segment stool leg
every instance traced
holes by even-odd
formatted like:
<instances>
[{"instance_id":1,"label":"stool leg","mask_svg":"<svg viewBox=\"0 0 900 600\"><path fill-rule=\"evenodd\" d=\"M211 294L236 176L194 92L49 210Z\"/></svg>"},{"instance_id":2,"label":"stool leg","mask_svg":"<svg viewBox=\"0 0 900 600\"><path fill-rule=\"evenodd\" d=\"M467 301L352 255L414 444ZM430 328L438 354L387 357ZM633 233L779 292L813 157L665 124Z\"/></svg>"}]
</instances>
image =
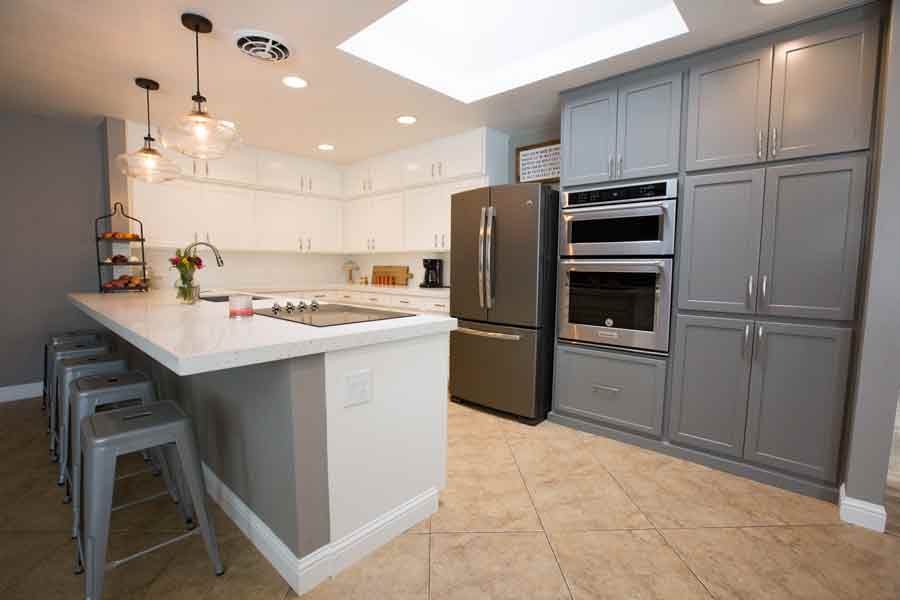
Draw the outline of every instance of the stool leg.
<instances>
[{"instance_id":1,"label":"stool leg","mask_svg":"<svg viewBox=\"0 0 900 600\"><path fill-rule=\"evenodd\" d=\"M72 409L71 419L72 443L72 455L71 476L73 523L72 537L76 540L79 536L78 528L81 522L82 463L83 459L81 448L80 423L83 417L93 415L97 409L93 401L85 404L78 401Z\"/></svg>"},{"instance_id":2,"label":"stool leg","mask_svg":"<svg viewBox=\"0 0 900 600\"><path fill-rule=\"evenodd\" d=\"M195 517L194 506L189 486L187 485L178 450L175 444L167 444L162 448L162 452L165 456L179 499L178 507L188 527L192 528L196 520Z\"/></svg>"},{"instance_id":3,"label":"stool leg","mask_svg":"<svg viewBox=\"0 0 900 600\"><path fill-rule=\"evenodd\" d=\"M58 382L55 375L55 368L51 367L52 386L50 394L49 405L49 419L50 441L50 454L53 461L55 461L57 452L56 439L57 406L58 386Z\"/></svg>"},{"instance_id":4,"label":"stool leg","mask_svg":"<svg viewBox=\"0 0 900 600\"><path fill-rule=\"evenodd\" d=\"M197 521L216 575L223 575L224 569L219 553L214 527L207 508L206 496L201 464L191 429L186 422L176 436L177 451L181 459L181 464L188 487L192 498Z\"/></svg>"},{"instance_id":5,"label":"stool leg","mask_svg":"<svg viewBox=\"0 0 900 600\"><path fill-rule=\"evenodd\" d=\"M175 504L179 503L179 496L175 481L164 452L160 446L149 450L150 455L153 463L159 470L170 496Z\"/></svg>"},{"instance_id":6,"label":"stool leg","mask_svg":"<svg viewBox=\"0 0 900 600\"><path fill-rule=\"evenodd\" d=\"M59 432L59 448L58 452L60 469L57 484L61 486L65 484L66 480L66 470L68 466L69 450L69 401L71 380L67 373L61 384L61 388L57 403L59 410L58 426ZM70 501L68 494L64 502Z\"/></svg>"},{"instance_id":7,"label":"stool leg","mask_svg":"<svg viewBox=\"0 0 900 600\"><path fill-rule=\"evenodd\" d=\"M43 375L42 384L42 395L41 410L46 412L47 404L47 375L48 346L46 343L44 346Z\"/></svg>"},{"instance_id":8,"label":"stool leg","mask_svg":"<svg viewBox=\"0 0 900 600\"><path fill-rule=\"evenodd\" d=\"M85 526L83 538L85 542L84 558L86 562L85 585L86 600L101 600L103 590L112 506L115 475L116 455L110 450L93 448L84 456L84 473L87 492L85 496Z\"/></svg>"}]
</instances>

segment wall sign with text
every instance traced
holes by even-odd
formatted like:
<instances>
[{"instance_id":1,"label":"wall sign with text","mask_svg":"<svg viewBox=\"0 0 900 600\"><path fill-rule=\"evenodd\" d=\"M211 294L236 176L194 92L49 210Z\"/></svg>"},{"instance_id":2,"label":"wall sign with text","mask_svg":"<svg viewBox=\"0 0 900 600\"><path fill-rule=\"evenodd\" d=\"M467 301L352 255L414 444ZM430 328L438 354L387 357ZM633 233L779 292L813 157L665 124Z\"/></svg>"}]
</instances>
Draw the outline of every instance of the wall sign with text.
<instances>
[{"instance_id":1,"label":"wall sign with text","mask_svg":"<svg viewBox=\"0 0 900 600\"><path fill-rule=\"evenodd\" d=\"M547 142L517 148L516 174L518 182L555 182L560 180L560 144L559 140Z\"/></svg>"}]
</instances>

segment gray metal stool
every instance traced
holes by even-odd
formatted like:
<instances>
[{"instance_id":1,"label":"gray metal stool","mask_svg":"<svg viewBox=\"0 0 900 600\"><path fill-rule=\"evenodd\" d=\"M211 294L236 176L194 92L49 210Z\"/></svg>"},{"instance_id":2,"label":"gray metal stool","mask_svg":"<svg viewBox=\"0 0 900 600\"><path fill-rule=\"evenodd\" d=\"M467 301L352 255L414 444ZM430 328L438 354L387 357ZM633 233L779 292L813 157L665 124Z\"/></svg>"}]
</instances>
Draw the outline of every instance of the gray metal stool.
<instances>
[{"instance_id":1,"label":"gray metal stool","mask_svg":"<svg viewBox=\"0 0 900 600\"><path fill-rule=\"evenodd\" d=\"M101 354L97 355L61 359L57 364L57 370L56 374L58 385L56 404L58 417L57 447L59 448L59 470L58 485L66 484L66 475L69 464L70 436L70 395L73 383L79 378L94 375L116 375L125 373L128 369L127 359L123 355L113 354ZM67 493L66 502L70 499Z\"/></svg>"},{"instance_id":2,"label":"gray metal stool","mask_svg":"<svg viewBox=\"0 0 900 600\"><path fill-rule=\"evenodd\" d=\"M77 540L78 564L86 567L85 590L86 600L101 600L105 571L119 566L131 560L200 532L217 576L223 574L224 570L219 554L214 528L208 511L201 465L194 438L191 421L180 408L170 402L158 402L147 406L138 406L101 412L82 420L80 427L83 456L84 498L84 527ZM195 514L198 528L121 559L106 562L112 504L116 462L119 455L163 446L170 465L179 465L175 470L185 492L180 505Z\"/></svg>"},{"instance_id":3,"label":"gray metal stool","mask_svg":"<svg viewBox=\"0 0 900 600\"><path fill-rule=\"evenodd\" d=\"M58 457L57 437L58 420L59 416L58 411L57 398L60 389L58 383L57 373L59 364L63 359L87 356L95 356L109 353L109 347L103 340L93 342L78 342L62 344L48 349L48 428L50 435L50 454L54 462Z\"/></svg>"},{"instance_id":4,"label":"gray metal stool","mask_svg":"<svg viewBox=\"0 0 900 600\"><path fill-rule=\"evenodd\" d=\"M76 540L81 519L81 437L78 433L78 427L83 419L94 415L99 408L137 400L144 406L156 402L157 398L153 381L144 373L137 371L130 371L122 374L96 375L79 378L72 383L69 399L70 412L71 450L67 479L72 486L73 530L72 537ZM151 450L156 467L118 476L117 481L148 473L162 473L168 492L163 492L128 503L132 505L154 499L169 494L177 504L181 493L171 473L162 451Z\"/></svg>"},{"instance_id":5,"label":"gray metal stool","mask_svg":"<svg viewBox=\"0 0 900 600\"><path fill-rule=\"evenodd\" d=\"M101 330L81 329L54 333L50 334L44 346L44 355L42 397L42 402L41 406L42 410L46 410L48 401L48 393L50 383L48 379L48 359L49 349L63 344L74 343L88 343L101 341L105 334Z\"/></svg>"}]
</instances>

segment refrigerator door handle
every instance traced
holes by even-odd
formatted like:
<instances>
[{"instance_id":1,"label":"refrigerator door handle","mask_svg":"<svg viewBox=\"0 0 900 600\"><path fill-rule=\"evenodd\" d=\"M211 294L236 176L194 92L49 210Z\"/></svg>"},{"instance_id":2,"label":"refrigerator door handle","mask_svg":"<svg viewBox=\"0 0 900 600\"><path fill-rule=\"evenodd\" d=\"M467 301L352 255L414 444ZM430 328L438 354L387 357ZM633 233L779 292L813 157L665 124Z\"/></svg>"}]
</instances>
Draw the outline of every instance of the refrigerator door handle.
<instances>
[{"instance_id":1,"label":"refrigerator door handle","mask_svg":"<svg viewBox=\"0 0 900 600\"><path fill-rule=\"evenodd\" d=\"M485 307L484 280L484 258L485 251L484 247L485 239L485 224L487 207L481 207L481 216L479 226L478 249L478 290L480 309Z\"/></svg>"},{"instance_id":2,"label":"refrigerator door handle","mask_svg":"<svg viewBox=\"0 0 900 600\"><path fill-rule=\"evenodd\" d=\"M521 335L500 333L498 332L489 332L462 327L458 327L455 331L468 335L469 335L507 341L521 341Z\"/></svg>"},{"instance_id":3,"label":"refrigerator door handle","mask_svg":"<svg viewBox=\"0 0 900 600\"><path fill-rule=\"evenodd\" d=\"M484 273L485 283L484 287L486 299L486 308L493 309L493 299L494 295L492 279L493 232L494 227L495 211L494 206L487 207L486 226L486 237L484 245L486 257L485 258Z\"/></svg>"}]
</instances>

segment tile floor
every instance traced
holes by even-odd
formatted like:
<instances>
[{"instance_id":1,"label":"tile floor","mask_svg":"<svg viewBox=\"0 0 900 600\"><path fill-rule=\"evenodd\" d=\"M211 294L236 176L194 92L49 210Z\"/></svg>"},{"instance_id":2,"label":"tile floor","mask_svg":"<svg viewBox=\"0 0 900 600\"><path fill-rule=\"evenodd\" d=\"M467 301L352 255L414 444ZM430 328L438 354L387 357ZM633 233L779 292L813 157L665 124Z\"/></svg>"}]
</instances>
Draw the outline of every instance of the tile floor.
<instances>
[{"instance_id":1,"label":"tile floor","mask_svg":"<svg viewBox=\"0 0 900 600\"><path fill-rule=\"evenodd\" d=\"M436 514L350 569L303 596L304 600L536 600L741 598L900 599L900 537L878 534L839 524L835 506L637 448L545 423L535 429L451 402L449 409L448 485ZM0 404L0 598L80 598L81 578L71 574L72 550L67 534L68 508L60 504L61 491L53 485L37 401ZM221 548L228 571L222 578L213 577L199 538L167 548L109 573L106 598L122 599L179 598L205 599L282 600L298 598L220 511L214 507ZM167 499L114 515L113 553L121 554L179 531L179 522ZM116 490L121 499L142 495L160 482L147 477Z\"/></svg>"}]
</instances>

